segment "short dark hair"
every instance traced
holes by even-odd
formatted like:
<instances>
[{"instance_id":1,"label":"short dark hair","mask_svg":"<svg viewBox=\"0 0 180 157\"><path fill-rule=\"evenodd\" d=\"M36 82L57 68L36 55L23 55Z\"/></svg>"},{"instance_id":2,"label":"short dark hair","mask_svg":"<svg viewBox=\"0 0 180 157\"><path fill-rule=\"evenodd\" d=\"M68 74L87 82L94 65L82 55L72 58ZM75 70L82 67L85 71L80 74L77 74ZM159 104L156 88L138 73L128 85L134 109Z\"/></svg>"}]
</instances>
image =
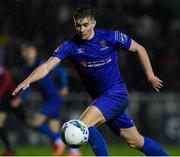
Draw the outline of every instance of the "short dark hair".
<instances>
[{"instance_id":1,"label":"short dark hair","mask_svg":"<svg viewBox=\"0 0 180 157\"><path fill-rule=\"evenodd\" d=\"M21 48L25 49L30 48L36 48L36 45L34 43L30 41L27 41L21 44Z\"/></svg>"},{"instance_id":2,"label":"short dark hair","mask_svg":"<svg viewBox=\"0 0 180 157\"><path fill-rule=\"evenodd\" d=\"M95 13L96 15L94 7L86 5L87 6L82 6L75 10L73 15L74 19L77 19L75 20L79 19L83 19L87 17L94 18L95 20Z\"/></svg>"}]
</instances>

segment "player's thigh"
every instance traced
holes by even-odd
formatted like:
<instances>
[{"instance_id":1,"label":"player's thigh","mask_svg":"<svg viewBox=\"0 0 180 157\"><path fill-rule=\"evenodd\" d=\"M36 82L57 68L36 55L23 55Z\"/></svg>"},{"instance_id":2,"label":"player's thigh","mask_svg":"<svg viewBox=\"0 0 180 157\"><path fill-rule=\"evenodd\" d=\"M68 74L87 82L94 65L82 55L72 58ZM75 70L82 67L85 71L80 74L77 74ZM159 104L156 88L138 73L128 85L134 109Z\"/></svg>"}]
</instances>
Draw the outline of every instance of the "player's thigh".
<instances>
[{"instance_id":1,"label":"player's thigh","mask_svg":"<svg viewBox=\"0 0 180 157\"><path fill-rule=\"evenodd\" d=\"M0 127L3 127L7 117L7 113L2 111L0 111Z\"/></svg>"},{"instance_id":2,"label":"player's thigh","mask_svg":"<svg viewBox=\"0 0 180 157\"><path fill-rule=\"evenodd\" d=\"M45 122L46 122L47 118L45 115L38 113L36 114L35 115L32 122L31 123L32 127L36 127L39 126Z\"/></svg>"},{"instance_id":3,"label":"player's thigh","mask_svg":"<svg viewBox=\"0 0 180 157\"><path fill-rule=\"evenodd\" d=\"M140 134L135 126L134 126L130 128L122 128L120 134L120 135L130 146L131 147L137 149L141 148L143 146L144 142L144 137Z\"/></svg>"},{"instance_id":4,"label":"player's thigh","mask_svg":"<svg viewBox=\"0 0 180 157\"><path fill-rule=\"evenodd\" d=\"M59 132L60 130L60 123L58 119L50 119L49 121L49 125L52 131L55 132Z\"/></svg>"},{"instance_id":5,"label":"player's thigh","mask_svg":"<svg viewBox=\"0 0 180 157\"><path fill-rule=\"evenodd\" d=\"M115 117L110 120L109 119L106 123L111 130L117 135L119 136L121 133L121 129L125 129L134 127L134 124L132 120L128 115L128 114L124 112L122 113L121 113Z\"/></svg>"},{"instance_id":6,"label":"player's thigh","mask_svg":"<svg viewBox=\"0 0 180 157\"><path fill-rule=\"evenodd\" d=\"M125 109L127 107L128 101L128 96L127 94L115 93L111 94L103 95L99 97L91 103L91 104L82 115L80 118L87 126L94 126L102 123L111 119L120 113L122 113Z\"/></svg>"},{"instance_id":7,"label":"player's thigh","mask_svg":"<svg viewBox=\"0 0 180 157\"><path fill-rule=\"evenodd\" d=\"M132 120L128 115L127 113L123 112L124 113L120 114L111 120L106 122L109 127L116 135L120 136L128 143L130 147L137 149L141 147L142 146L144 142L144 138L140 135L134 124Z\"/></svg>"},{"instance_id":8,"label":"player's thigh","mask_svg":"<svg viewBox=\"0 0 180 157\"><path fill-rule=\"evenodd\" d=\"M102 113L96 106L92 106L90 105L83 113L80 118L80 120L86 124L88 126L86 127L94 126L98 125L106 121L105 120L105 119Z\"/></svg>"},{"instance_id":9,"label":"player's thigh","mask_svg":"<svg viewBox=\"0 0 180 157\"><path fill-rule=\"evenodd\" d=\"M59 98L57 98L52 100L51 100L45 103L39 111L39 113L44 115L49 119L60 119L61 115L62 100L61 102Z\"/></svg>"}]
</instances>

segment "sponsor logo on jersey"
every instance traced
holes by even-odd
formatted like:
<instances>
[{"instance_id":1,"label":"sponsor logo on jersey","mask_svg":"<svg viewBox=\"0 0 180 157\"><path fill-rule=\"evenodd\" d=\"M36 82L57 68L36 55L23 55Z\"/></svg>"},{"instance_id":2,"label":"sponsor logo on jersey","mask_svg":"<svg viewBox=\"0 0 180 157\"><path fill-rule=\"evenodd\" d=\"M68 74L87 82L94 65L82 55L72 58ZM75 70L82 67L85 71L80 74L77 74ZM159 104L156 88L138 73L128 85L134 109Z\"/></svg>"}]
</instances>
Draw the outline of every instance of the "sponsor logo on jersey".
<instances>
[{"instance_id":1,"label":"sponsor logo on jersey","mask_svg":"<svg viewBox=\"0 0 180 157\"><path fill-rule=\"evenodd\" d=\"M83 48L78 48L77 52L78 50L78 53L84 53L85 51L85 49Z\"/></svg>"},{"instance_id":2,"label":"sponsor logo on jersey","mask_svg":"<svg viewBox=\"0 0 180 157\"><path fill-rule=\"evenodd\" d=\"M85 67L89 67L89 68L93 67L97 67L102 66L106 64L107 64L112 61L111 57L108 57L108 58L101 60L97 61L85 62L81 62L79 63Z\"/></svg>"}]
</instances>

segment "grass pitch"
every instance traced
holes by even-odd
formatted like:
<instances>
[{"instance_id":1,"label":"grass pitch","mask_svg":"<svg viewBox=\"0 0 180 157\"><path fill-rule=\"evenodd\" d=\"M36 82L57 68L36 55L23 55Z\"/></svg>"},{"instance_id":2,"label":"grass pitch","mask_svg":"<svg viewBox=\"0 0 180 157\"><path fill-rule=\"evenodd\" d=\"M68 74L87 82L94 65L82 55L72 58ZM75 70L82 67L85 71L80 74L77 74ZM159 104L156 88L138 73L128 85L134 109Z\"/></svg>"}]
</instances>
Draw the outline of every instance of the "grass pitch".
<instances>
[{"instance_id":1,"label":"grass pitch","mask_svg":"<svg viewBox=\"0 0 180 157\"><path fill-rule=\"evenodd\" d=\"M53 154L53 150L51 147L47 146L19 146L16 148L16 152L17 156L52 156ZM140 151L133 150L126 146L122 145L110 145L108 146L109 150L111 156L144 156L143 153L139 152ZM173 147L171 146L167 147L168 146L164 147L171 157L172 156L180 156L180 146L178 147ZM86 145L82 147L81 150L83 156L94 156L94 155L91 149L88 145ZM66 150L63 155L66 156L68 151ZM4 149L0 147L0 152L4 151L2 150Z\"/></svg>"}]
</instances>

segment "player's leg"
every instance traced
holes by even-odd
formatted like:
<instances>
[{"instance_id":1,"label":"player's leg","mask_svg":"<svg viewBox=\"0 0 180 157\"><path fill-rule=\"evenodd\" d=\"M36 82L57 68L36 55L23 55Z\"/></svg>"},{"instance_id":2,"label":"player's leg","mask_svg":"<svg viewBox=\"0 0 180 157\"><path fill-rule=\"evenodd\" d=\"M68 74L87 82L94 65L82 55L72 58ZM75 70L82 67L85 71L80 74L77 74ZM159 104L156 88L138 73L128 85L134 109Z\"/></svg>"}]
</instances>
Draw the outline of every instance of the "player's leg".
<instances>
[{"instance_id":1,"label":"player's leg","mask_svg":"<svg viewBox=\"0 0 180 157\"><path fill-rule=\"evenodd\" d=\"M5 150L3 154L1 155L15 155L15 152L13 148L9 139L8 138L8 133L4 126L8 115L11 111L11 108L10 103L11 97L7 94L4 98L3 96L3 100L1 100L0 105L0 137L2 140L5 146Z\"/></svg>"},{"instance_id":2,"label":"player's leg","mask_svg":"<svg viewBox=\"0 0 180 157\"><path fill-rule=\"evenodd\" d=\"M98 98L93 102L92 103L82 115L80 119L82 121L89 127L89 134L90 132L89 138L89 142L96 155L100 155L104 156L109 154L108 153L105 142L102 136L97 130L94 126L98 125L107 121L111 119L116 115L121 112L124 111L127 106L128 102L128 98L127 100L128 95L126 94L124 94L120 95L119 93L115 93L111 94L113 92L109 91L110 92L106 95L101 96ZM121 102L123 103L118 103Z\"/></svg>"},{"instance_id":3,"label":"player's leg","mask_svg":"<svg viewBox=\"0 0 180 157\"><path fill-rule=\"evenodd\" d=\"M58 113L54 113L54 116L53 114L54 119L50 119L49 121L49 125L53 133L54 132L57 136L57 137L55 141L53 141L53 144L55 151L54 155L57 155L62 154L65 147L65 146L62 140L61 141L60 128L61 125L58 117L60 117L59 115L59 111ZM80 156L81 154L79 150L80 149L71 149L70 147L68 156ZM56 116L56 120L55 118Z\"/></svg>"},{"instance_id":4,"label":"player's leg","mask_svg":"<svg viewBox=\"0 0 180 157\"><path fill-rule=\"evenodd\" d=\"M136 128L137 127L134 127L126 129L121 129L121 134L120 134L125 140L129 145L131 148L140 150L142 152L146 155L149 156L168 156L168 155L164 149L159 145L159 143L152 139L147 137L142 137L144 136L140 135Z\"/></svg>"},{"instance_id":5,"label":"player's leg","mask_svg":"<svg viewBox=\"0 0 180 157\"><path fill-rule=\"evenodd\" d=\"M47 117L46 115L39 113L37 113L34 117L32 121L31 120L30 125L31 127L36 129L41 132L45 134L49 137L51 138L49 139L54 139L55 137L54 133L52 131L49 126L47 122L46 122L48 118Z\"/></svg>"},{"instance_id":6,"label":"player's leg","mask_svg":"<svg viewBox=\"0 0 180 157\"><path fill-rule=\"evenodd\" d=\"M167 156L168 154L162 149L158 143L151 139L146 137L143 137L138 131L134 125L132 121L126 113L123 113L118 116L117 116L113 119L107 122L108 125L113 132L119 136L121 136L128 144L131 148L139 150L148 156Z\"/></svg>"},{"instance_id":7,"label":"player's leg","mask_svg":"<svg viewBox=\"0 0 180 157\"><path fill-rule=\"evenodd\" d=\"M83 113L80 117L80 120L84 122L85 123L87 127L96 126L100 124L105 122L105 119L101 111L95 106L90 105Z\"/></svg>"},{"instance_id":8,"label":"player's leg","mask_svg":"<svg viewBox=\"0 0 180 157\"><path fill-rule=\"evenodd\" d=\"M48 119L52 116L54 115L52 114L54 110L53 108L54 104L51 102L47 102L49 103L44 104L42 108L40 110L34 117L33 122L32 120L31 125L34 129L35 128L41 132L47 135L50 139L54 141L55 138L56 140L57 136L54 132L53 132L49 126L49 124L47 122Z\"/></svg>"},{"instance_id":9,"label":"player's leg","mask_svg":"<svg viewBox=\"0 0 180 157\"><path fill-rule=\"evenodd\" d=\"M54 134L57 134L57 136L60 137L60 123L58 119L50 119L48 123L50 128ZM58 138L56 142L58 143L62 143L62 142L61 138L59 138Z\"/></svg>"},{"instance_id":10,"label":"player's leg","mask_svg":"<svg viewBox=\"0 0 180 157\"><path fill-rule=\"evenodd\" d=\"M63 152L65 147L64 143L61 142L60 133L59 131L59 133L53 132L48 123L47 124L47 119L49 119L46 114L41 113L39 113L35 115L34 120L31 124L32 127L35 128L42 133L48 136L52 142L52 146L53 146L55 153L54 151L54 155L61 155ZM52 121L51 124L52 126Z\"/></svg>"},{"instance_id":11,"label":"player's leg","mask_svg":"<svg viewBox=\"0 0 180 157\"><path fill-rule=\"evenodd\" d=\"M57 155L62 155L63 152L65 148L65 144L63 142L61 138L60 130L60 126L59 117L58 119L59 115L59 112L58 114L58 116L57 113L55 114L54 115L54 119L50 119L49 122L49 126L52 131L54 135L54 138L52 140L54 151L54 155L59 156Z\"/></svg>"},{"instance_id":12,"label":"player's leg","mask_svg":"<svg viewBox=\"0 0 180 157\"><path fill-rule=\"evenodd\" d=\"M2 155L15 155L14 149L12 147L7 135L7 132L4 126L5 122L7 118L7 113L2 111L0 111L0 137L5 147L5 150Z\"/></svg>"},{"instance_id":13,"label":"player's leg","mask_svg":"<svg viewBox=\"0 0 180 157\"><path fill-rule=\"evenodd\" d=\"M6 122L7 114L4 112L0 111L0 136L7 150L8 148L9 150L10 146L7 136L4 126L5 120Z\"/></svg>"},{"instance_id":14,"label":"player's leg","mask_svg":"<svg viewBox=\"0 0 180 157\"><path fill-rule=\"evenodd\" d=\"M61 139L60 130L60 113L61 107L63 102L62 101L59 97L57 97L45 104L42 108L39 113L47 117L49 121L48 122L50 123L44 123L39 126L39 128L44 129L44 130L51 140L53 144L54 151L54 155L61 155L63 153L65 146Z\"/></svg>"},{"instance_id":15,"label":"player's leg","mask_svg":"<svg viewBox=\"0 0 180 157\"><path fill-rule=\"evenodd\" d=\"M80 118L81 121L85 123L89 130L89 141L88 141L92 148L94 152L97 156L107 156L109 155L104 138L103 137L100 133L96 128L95 126L104 122L105 122L105 119L101 111L95 106L89 106L84 112Z\"/></svg>"}]
</instances>

